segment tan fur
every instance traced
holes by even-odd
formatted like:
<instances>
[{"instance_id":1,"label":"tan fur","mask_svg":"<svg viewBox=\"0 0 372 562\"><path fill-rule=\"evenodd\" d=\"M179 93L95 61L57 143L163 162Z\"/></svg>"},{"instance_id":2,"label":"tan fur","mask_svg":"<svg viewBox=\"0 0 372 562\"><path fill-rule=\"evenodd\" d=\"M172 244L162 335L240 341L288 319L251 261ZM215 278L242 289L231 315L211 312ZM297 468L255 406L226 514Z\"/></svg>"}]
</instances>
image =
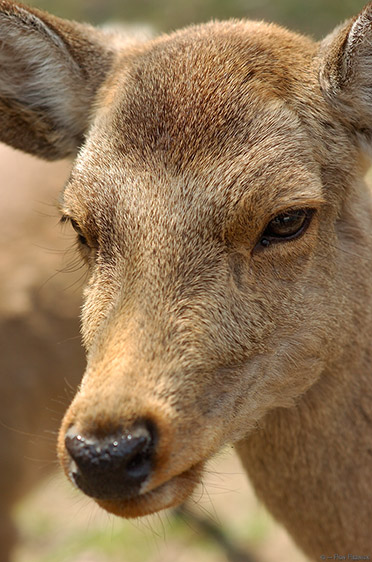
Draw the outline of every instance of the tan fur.
<instances>
[{"instance_id":1,"label":"tan fur","mask_svg":"<svg viewBox=\"0 0 372 562\"><path fill-rule=\"evenodd\" d=\"M371 100L369 82L372 5L319 44L273 25L244 21L216 22L191 28L136 45L109 47L95 33L38 12L31 12L51 30L55 46L62 41L64 47L49 56L48 67L62 63L62 74L74 78L46 104L28 103L40 75L31 76L21 101L13 87L0 92L2 111L15 127L11 135L1 124L0 139L48 158L66 154L78 139L86 136L61 199L62 214L72 220L88 243L81 248L90 270L82 317L82 330L88 361L82 385L65 416L59 439L59 456L68 476L70 460L65 447L65 434L72 425L84 435L107 434L119 427L130 428L139 419L149 419L157 426L159 435L153 471L137 495L128 500L98 500L108 511L131 518L183 502L200 480L205 461L226 443L234 442L260 498L308 555L372 555L370 474L372 468L370 335L372 327L371 277L372 223L370 195L362 179L367 168L366 150L370 142ZM271 220L294 209L313 209L307 230L295 239L264 245L261 238ZM0 32L5 46L35 44L34 27L17 39L20 15L16 3L0 1ZM63 134L63 142L46 133L46 144L36 142L41 126L53 122L53 134ZM60 121L68 98L75 118L74 130ZM82 39L86 50L83 62L78 48Z\"/></svg>"}]
</instances>

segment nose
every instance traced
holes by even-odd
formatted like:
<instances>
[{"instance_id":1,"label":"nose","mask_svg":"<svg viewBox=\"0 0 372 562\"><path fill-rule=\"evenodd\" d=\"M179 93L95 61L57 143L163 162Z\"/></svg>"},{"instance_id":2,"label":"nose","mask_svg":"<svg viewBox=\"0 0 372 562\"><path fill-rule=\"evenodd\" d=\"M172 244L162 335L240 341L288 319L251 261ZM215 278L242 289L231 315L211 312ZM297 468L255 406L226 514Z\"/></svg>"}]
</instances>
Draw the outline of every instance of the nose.
<instances>
[{"instance_id":1,"label":"nose","mask_svg":"<svg viewBox=\"0 0 372 562\"><path fill-rule=\"evenodd\" d=\"M133 427L131 431L119 431L102 436L84 435L73 426L67 431L65 438L65 446L70 458L70 477L84 493L96 499L109 500L127 499L139 494L141 486L149 477L152 472L155 448L155 428L147 422L141 422Z\"/></svg>"}]
</instances>

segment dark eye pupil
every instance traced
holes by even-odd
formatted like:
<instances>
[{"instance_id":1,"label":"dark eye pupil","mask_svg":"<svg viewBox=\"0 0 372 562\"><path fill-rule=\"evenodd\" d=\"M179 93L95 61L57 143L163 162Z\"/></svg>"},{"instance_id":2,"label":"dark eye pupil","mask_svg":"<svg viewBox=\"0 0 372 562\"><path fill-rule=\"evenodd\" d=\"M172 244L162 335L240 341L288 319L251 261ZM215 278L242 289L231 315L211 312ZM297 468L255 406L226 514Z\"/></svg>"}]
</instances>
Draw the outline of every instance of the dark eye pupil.
<instances>
[{"instance_id":1,"label":"dark eye pupil","mask_svg":"<svg viewBox=\"0 0 372 562\"><path fill-rule=\"evenodd\" d=\"M303 225L307 217L305 210L301 210L279 215L272 220L268 225L266 229L265 234L277 237L287 237L296 234Z\"/></svg>"},{"instance_id":2,"label":"dark eye pupil","mask_svg":"<svg viewBox=\"0 0 372 562\"><path fill-rule=\"evenodd\" d=\"M87 245L87 240L82 234L78 234L78 239L81 244Z\"/></svg>"}]
</instances>

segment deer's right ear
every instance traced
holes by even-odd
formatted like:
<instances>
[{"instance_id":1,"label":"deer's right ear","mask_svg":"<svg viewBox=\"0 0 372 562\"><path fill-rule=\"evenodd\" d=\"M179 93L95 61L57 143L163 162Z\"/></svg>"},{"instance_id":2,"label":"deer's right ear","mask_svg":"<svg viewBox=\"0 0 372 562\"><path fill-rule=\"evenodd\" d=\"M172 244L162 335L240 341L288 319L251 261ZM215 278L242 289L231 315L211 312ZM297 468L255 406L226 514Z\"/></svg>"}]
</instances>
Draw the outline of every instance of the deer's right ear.
<instances>
[{"instance_id":1,"label":"deer's right ear","mask_svg":"<svg viewBox=\"0 0 372 562\"><path fill-rule=\"evenodd\" d=\"M62 158L75 153L89 125L91 109L98 89L104 80L113 62L114 51L110 46L109 37L93 27L63 20L42 12L8 0L0 0L0 140L14 147L50 160Z\"/></svg>"},{"instance_id":2,"label":"deer's right ear","mask_svg":"<svg viewBox=\"0 0 372 562\"><path fill-rule=\"evenodd\" d=\"M340 117L350 125L354 130L362 135L367 136L370 142L372 133L372 1L362 11L358 16L338 28L321 42L320 55L320 70L319 75L320 85L325 96L328 100L339 113Z\"/></svg>"}]
</instances>

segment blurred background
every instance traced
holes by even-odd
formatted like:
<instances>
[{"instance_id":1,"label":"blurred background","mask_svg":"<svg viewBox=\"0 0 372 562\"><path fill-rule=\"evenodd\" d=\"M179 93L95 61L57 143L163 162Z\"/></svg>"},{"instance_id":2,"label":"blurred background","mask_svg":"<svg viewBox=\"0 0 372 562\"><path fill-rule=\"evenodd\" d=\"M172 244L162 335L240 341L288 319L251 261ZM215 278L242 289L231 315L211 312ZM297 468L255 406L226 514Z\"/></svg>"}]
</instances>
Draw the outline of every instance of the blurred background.
<instances>
[{"instance_id":1,"label":"blurred background","mask_svg":"<svg viewBox=\"0 0 372 562\"><path fill-rule=\"evenodd\" d=\"M85 272L76 260L73 233L60 228L56 208L57 194L68 176L70 163L44 163L0 145L0 219L3 234L0 244L0 380L0 548L11 534L6 512L12 509L19 539L12 562L299 562L304 560L282 528L278 526L258 503L231 448L210 463L204 485L191 506L196 515L190 517L170 512L138 522L123 521L109 516L73 489L58 471L54 451L59 421L84 369L84 356L80 347L78 317ZM212 19L237 18L263 19L277 22L294 30L320 38L342 21L356 14L363 7L363 0L191 0L180 2L169 0L36 0L27 3L63 17L98 24L121 21L152 26L156 32L171 31L179 27Z\"/></svg>"},{"instance_id":2,"label":"blurred background","mask_svg":"<svg viewBox=\"0 0 372 562\"><path fill-rule=\"evenodd\" d=\"M307 33L320 38L343 20L357 13L366 2L354 0L198 0L178 1L174 0L35 0L27 3L52 12L57 15L98 24L112 20L122 20L128 22L141 22L150 23L159 31L167 32L188 24L203 22L212 18L218 19L233 18L263 19L284 25L296 31Z\"/></svg>"}]
</instances>

